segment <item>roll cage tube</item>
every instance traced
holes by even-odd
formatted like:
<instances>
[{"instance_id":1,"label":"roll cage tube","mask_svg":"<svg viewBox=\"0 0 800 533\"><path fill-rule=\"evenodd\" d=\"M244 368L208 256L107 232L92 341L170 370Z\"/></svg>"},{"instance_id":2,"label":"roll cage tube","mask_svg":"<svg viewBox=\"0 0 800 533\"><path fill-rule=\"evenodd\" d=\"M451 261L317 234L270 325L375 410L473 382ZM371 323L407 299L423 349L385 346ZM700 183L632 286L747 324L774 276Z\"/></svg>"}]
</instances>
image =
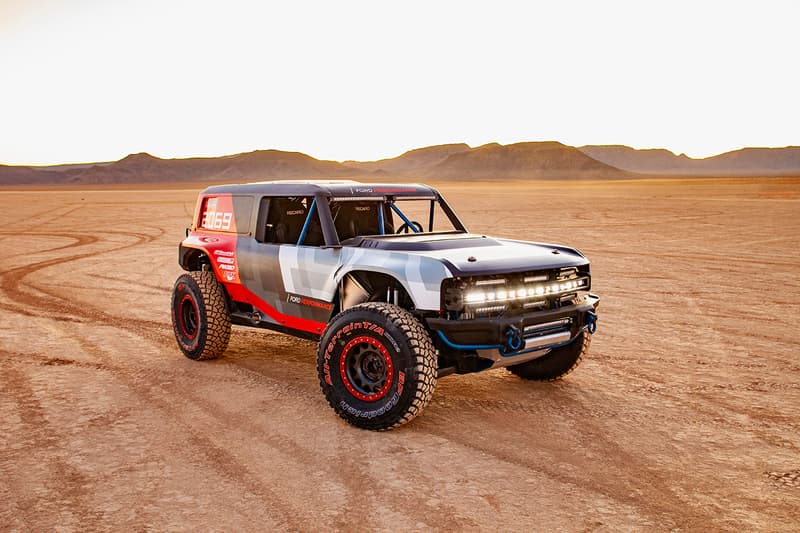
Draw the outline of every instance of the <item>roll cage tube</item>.
<instances>
[{"instance_id":1,"label":"roll cage tube","mask_svg":"<svg viewBox=\"0 0 800 533\"><path fill-rule=\"evenodd\" d=\"M445 214L448 218L456 231L467 233L468 231L462 222L440 194L436 193L436 198L430 200L429 221L429 232L433 232L435 209L436 202L440 205ZM387 200L392 210L400 216L403 221L411 228L414 233L421 233L416 227L399 208L396 204L398 197L389 197ZM381 234L384 234L383 227L383 221L382 210L379 210L379 214L381 226Z\"/></svg>"},{"instance_id":2,"label":"roll cage tube","mask_svg":"<svg viewBox=\"0 0 800 533\"><path fill-rule=\"evenodd\" d=\"M391 209L404 221L405 225L411 229L414 233L418 233L421 231L416 228L415 224L403 214L401 210L396 206L393 201L390 205Z\"/></svg>"},{"instance_id":3,"label":"roll cage tube","mask_svg":"<svg viewBox=\"0 0 800 533\"><path fill-rule=\"evenodd\" d=\"M299 237L297 243L298 246L303 245L309 231L314 215L318 213L319 219L319 223L322 231L324 244L320 247L327 248L335 248L341 246L333 222L327 197L317 195L313 198L311 203Z\"/></svg>"},{"instance_id":4,"label":"roll cage tube","mask_svg":"<svg viewBox=\"0 0 800 533\"><path fill-rule=\"evenodd\" d=\"M446 201L437 191L436 198L437 201L442 208L442 209L453 225L456 230L461 232L468 233L468 231L464 225L459 218Z\"/></svg>"},{"instance_id":5,"label":"roll cage tube","mask_svg":"<svg viewBox=\"0 0 800 533\"><path fill-rule=\"evenodd\" d=\"M315 214L317 202L316 198L314 198L309 208L306 219L302 228L297 244L298 246L302 245L307 235L313 215Z\"/></svg>"},{"instance_id":6,"label":"roll cage tube","mask_svg":"<svg viewBox=\"0 0 800 533\"><path fill-rule=\"evenodd\" d=\"M314 215L318 214L325 243L324 247L340 247L341 245L332 219L328 197L316 194L311 202L297 245L301 247L306 238ZM429 226L429 232L433 231L435 204L439 204L456 231L466 233L467 229L441 195L437 192L434 199L430 199ZM400 209L396 204L398 197L394 196L385 196L382 204L388 203L390 207L411 229L415 233L421 232ZM385 235L385 219L383 209L378 209L380 235ZM375 198L380 201L381 197Z\"/></svg>"}]
</instances>

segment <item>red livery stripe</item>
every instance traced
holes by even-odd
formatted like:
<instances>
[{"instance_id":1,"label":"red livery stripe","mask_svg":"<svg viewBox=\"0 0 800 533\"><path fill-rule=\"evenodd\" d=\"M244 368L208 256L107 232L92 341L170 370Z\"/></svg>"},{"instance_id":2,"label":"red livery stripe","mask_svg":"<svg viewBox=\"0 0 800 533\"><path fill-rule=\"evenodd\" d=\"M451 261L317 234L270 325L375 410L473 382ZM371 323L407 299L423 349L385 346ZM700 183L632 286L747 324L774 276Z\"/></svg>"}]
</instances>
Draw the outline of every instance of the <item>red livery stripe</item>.
<instances>
[{"instance_id":1,"label":"red livery stripe","mask_svg":"<svg viewBox=\"0 0 800 533\"><path fill-rule=\"evenodd\" d=\"M268 316L275 320L278 324L295 329L317 334L321 334L327 325L326 323L288 315L281 313L272 307L243 285L231 283L225 283L225 287L232 299L243 302L249 303Z\"/></svg>"}]
</instances>

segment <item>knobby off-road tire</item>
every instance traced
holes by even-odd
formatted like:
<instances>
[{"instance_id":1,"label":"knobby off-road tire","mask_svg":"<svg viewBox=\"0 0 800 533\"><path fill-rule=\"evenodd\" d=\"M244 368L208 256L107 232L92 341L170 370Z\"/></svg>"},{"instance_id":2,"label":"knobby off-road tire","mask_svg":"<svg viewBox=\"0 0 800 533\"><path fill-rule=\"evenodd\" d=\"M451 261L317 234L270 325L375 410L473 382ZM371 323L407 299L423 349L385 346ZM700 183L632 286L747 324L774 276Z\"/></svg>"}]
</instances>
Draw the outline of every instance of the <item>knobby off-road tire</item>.
<instances>
[{"instance_id":1,"label":"knobby off-road tire","mask_svg":"<svg viewBox=\"0 0 800 533\"><path fill-rule=\"evenodd\" d=\"M437 353L426 330L414 316L396 305L375 302L357 305L337 315L330 323L323 334L318 351L318 372L321 388L328 402L338 415L352 425L369 430L387 430L405 424L417 416L429 404L436 385L437 371Z\"/></svg>"},{"instance_id":2,"label":"knobby off-road tire","mask_svg":"<svg viewBox=\"0 0 800 533\"><path fill-rule=\"evenodd\" d=\"M173 290L171 310L173 328L178 345L185 356L196 361L216 358L223 354L229 342L231 330L231 322L224 293L213 272L205 271L194 271L182 275L177 279Z\"/></svg>"},{"instance_id":3,"label":"knobby off-road tire","mask_svg":"<svg viewBox=\"0 0 800 533\"><path fill-rule=\"evenodd\" d=\"M574 370L580 363L583 357L588 351L591 341L591 335L584 330L573 342L552 350L547 354L539 358L521 364L508 367L509 371L522 378L530 380L549 381L560 379Z\"/></svg>"}]
</instances>

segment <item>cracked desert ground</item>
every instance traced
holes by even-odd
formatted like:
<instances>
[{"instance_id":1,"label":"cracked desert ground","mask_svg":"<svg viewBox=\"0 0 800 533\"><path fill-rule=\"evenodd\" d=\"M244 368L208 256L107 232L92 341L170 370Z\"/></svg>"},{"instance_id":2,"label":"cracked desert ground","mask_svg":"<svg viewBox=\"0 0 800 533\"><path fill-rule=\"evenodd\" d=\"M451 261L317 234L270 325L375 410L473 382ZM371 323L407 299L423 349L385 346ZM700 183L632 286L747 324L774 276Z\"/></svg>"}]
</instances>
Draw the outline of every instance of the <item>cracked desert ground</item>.
<instances>
[{"instance_id":1,"label":"cracked desert ground","mask_svg":"<svg viewBox=\"0 0 800 533\"><path fill-rule=\"evenodd\" d=\"M226 358L200 363L183 358L174 342L169 319L169 293L178 274L177 246L190 219L201 184L159 189L4 190L0 194L0 530L50 531L139 530L286 530L707 531L798 531L800 517L800 179L599 182L436 183L473 232L578 246L592 259L594 291L602 296L599 327L587 360L565 380L553 383L525 383L504 370L441 379L429 408L411 424L389 433L373 433L352 428L335 416L318 390L313 343L259 330L235 328Z\"/></svg>"}]
</instances>

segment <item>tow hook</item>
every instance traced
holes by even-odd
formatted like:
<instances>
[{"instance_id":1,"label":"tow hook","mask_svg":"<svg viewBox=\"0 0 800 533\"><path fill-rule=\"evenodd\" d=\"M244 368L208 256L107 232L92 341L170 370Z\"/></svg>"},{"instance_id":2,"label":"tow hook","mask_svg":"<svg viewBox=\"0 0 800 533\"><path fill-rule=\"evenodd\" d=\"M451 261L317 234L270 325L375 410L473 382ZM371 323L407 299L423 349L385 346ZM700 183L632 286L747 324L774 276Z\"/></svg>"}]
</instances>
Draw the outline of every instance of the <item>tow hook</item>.
<instances>
[{"instance_id":1,"label":"tow hook","mask_svg":"<svg viewBox=\"0 0 800 533\"><path fill-rule=\"evenodd\" d=\"M523 342L523 338L519 328L515 326L510 326L506 332L507 340L507 345L509 352L513 352L517 351L522 348Z\"/></svg>"},{"instance_id":2,"label":"tow hook","mask_svg":"<svg viewBox=\"0 0 800 533\"><path fill-rule=\"evenodd\" d=\"M593 334L597 331L597 324L598 318L597 314L588 310L586 318L586 326L588 333Z\"/></svg>"}]
</instances>

